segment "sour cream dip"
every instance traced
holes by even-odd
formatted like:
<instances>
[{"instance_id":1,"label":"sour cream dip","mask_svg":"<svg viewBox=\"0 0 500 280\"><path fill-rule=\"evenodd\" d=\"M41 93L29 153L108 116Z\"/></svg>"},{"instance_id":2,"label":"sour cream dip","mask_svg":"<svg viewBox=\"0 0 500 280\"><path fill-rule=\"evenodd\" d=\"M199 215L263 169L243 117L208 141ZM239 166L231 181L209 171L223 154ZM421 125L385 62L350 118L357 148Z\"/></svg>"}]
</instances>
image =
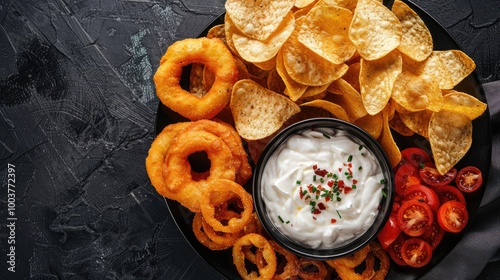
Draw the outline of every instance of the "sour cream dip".
<instances>
[{"instance_id":1,"label":"sour cream dip","mask_svg":"<svg viewBox=\"0 0 500 280\"><path fill-rule=\"evenodd\" d=\"M371 151L358 140L342 131L328 128L316 128L306 130L291 136L282 143L267 160L261 179L261 195L266 208L268 217L283 234L298 243L314 249L329 249L348 244L367 231L376 219L381 201L385 195L387 181L378 160Z\"/></svg>"}]
</instances>

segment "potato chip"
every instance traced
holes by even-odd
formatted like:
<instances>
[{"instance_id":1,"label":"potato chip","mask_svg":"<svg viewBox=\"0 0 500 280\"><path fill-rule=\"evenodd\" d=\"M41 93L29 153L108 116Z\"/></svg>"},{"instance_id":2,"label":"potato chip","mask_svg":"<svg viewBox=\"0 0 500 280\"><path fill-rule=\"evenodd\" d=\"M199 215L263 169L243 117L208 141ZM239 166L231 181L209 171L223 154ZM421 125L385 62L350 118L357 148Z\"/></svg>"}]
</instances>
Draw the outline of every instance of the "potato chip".
<instances>
[{"instance_id":1,"label":"potato chip","mask_svg":"<svg viewBox=\"0 0 500 280\"><path fill-rule=\"evenodd\" d=\"M270 61L277 53L283 44L288 38L294 29L295 27L295 18L290 10L276 30L264 41L255 39L235 30L232 35L232 39L235 48L239 55L245 60L253 63Z\"/></svg>"},{"instance_id":2,"label":"potato chip","mask_svg":"<svg viewBox=\"0 0 500 280\"><path fill-rule=\"evenodd\" d=\"M306 90L302 96L302 98L316 96L320 94L321 93L326 92L327 89L329 85L327 83L326 85L318 86L308 86Z\"/></svg>"},{"instance_id":3,"label":"potato chip","mask_svg":"<svg viewBox=\"0 0 500 280\"><path fill-rule=\"evenodd\" d=\"M218 38L220 39L227 45L225 33L225 25L223 24L218 24L220 25L216 25L209 29L209 30L206 36L208 38Z\"/></svg>"},{"instance_id":4,"label":"potato chip","mask_svg":"<svg viewBox=\"0 0 500 280\"><path fill-rule=\"evenodd\" d=\"M450 170L467 152L471 146L472 142L472 123L468 116L460 113L443 110L439 112L433 113L429 123L429 139L436 166L436 168L440 174L444 174Z\"/></svg>"},{"instance_id":5,"label":"potato chip","mask_svg":"<svg viewBox=\"0 0 500 280\"><path fill-rule=\"evenodd\" d=\"M423 61L419 62L415 61L407 56L403 54L403 71L408 71L418 76L421 75L425 75L430 77L437 82L440 89L450 89L454 87L454 85L449 72L446 68L445 64L441 60L438 55L433 52L428 58Z\"/></svg>"},{"instance_id":6,"label":"potato chip","mask_svg":"<svg viewBox=\"0 0 500 280\"><path fill-rule=\"evenodd\" d=\"M414 131L412 130L401 120L400 115L398 112L395 112L394 116L390 119L389 124L391 128L399 134L403 136L410 136L414 135Z\"/></svg>"},{"instance_id":7,"label":"potato chip","mask_svg":"<svg viewBox=\"0 0 500 280\"><path fill-rule=\"evenodd\" d=\"M396 79L402 70L402 58L400 52L396 50L379 59L375 60L369 60L361 59L359 79L362 100L367 112L372 115L379 113L387 105L392 93L394 84Z\"/></svg>"},{"instance_id":8,"label":"potato chip","mask_svg":"<svg viewBox=\"0 0 500 280\"><path fill-rule=\"evenodd\" d=\"M434 51L434 54L438 56L441 60L441 61L445 66L449 73L452 81L453 86L455 86L461 82L465 78L474 71L476 67L475 63L468 55L463 52L459 50L447 50L445 51Z\"/></svg>"},{"instance_id":9,"label":"potato chip","mask_svg":"<svg viewBox=\"0 0 500 280\"><path fill-rule=\"evenodd\" d=\"M303 106L307 106L314 107L326 110L327 111L339 119L345 121L349 121L349 118L347 114L343 108L339 105L325 100L320 99L316 99L318 100L315 100L300 104L301 108Z\"/></svg>"},{"instance_id":10,"label":"potato chip","mask_svg":"<svg viewBox=\"0 0 500 280\"><path fill-rule=\"evenodd\" d=\"M428 110L422 110L424 111L405 113L398 113L398 115L401 120L409 129L425 138L428 138L428 128L431 116L432 116L433 112Z\"/></svg>"},{"instance_id":11,"label":"potato chip","mask_svg":"<svg viewBox=\"0 0 500 280\"><path fill-rule=\"evenodd\" d=\"M367 60L374 60L382 57L389 53L400 45L402 33L402 26L398 19L392 12L379 2L375 0L359 0L357 4L349 31L349 37L356 47L361 57Z\"/></svg>"},{"instance_id":12,"label":"potato chip","mask_svg":"<svg viewBox=\"0 0 500 280\"><path fill-rule=\"evenodd\" d=\"M354 62L356 63L349 64L348 67L349 67L347 71L342 77L345 81L349 83L353 88L360 92L359 76L360 70L360 62Z\"/></svg>"},{"instance_id":13,"label":"potato chip","mask_svg":"<svg viewBox=\"0 0 500 280\"><path fill-rule=\"evenodd\" d=\"M306 85L301 84L292 79L288 74L283 63L282 55L280 51L277 56L276 63L276 70L279 75L282 79L286 87L284 93L288 96L289 96L292 101L297 101L304 93L307 89L308 86Z\"/></svg>"},{"instance_id":14,"label":"potato chip","mask_svg":"<svg viewBox=\"0 0 500 280\"><path fill-rule=\"evenodd\" d=\"M296 20L296 29L282 47L281 52L283 56L283 63L287 72L292 79L304 85L318 86L328 84L342 76L347 71L348 67L346 64L334 64L323 58L310 50L298 41L298 36L304 17L303 17Z\"/></svg>"},{"instance_id":15,"label":"potato chip","mask_svg":"<svg viewBox=\"0 0 500 280\"><path fill-rule=\"evenodd\" d=\"M485 112L487 108L487 104L468 94L454 90L443 90L443 110L451 111L461 113L467 115L472 121L480 116Z\"/></svg>"},{"instance_id":16,"label":"potato chip","mask_svg":"<svg viewBox=\"0 0 500 280\"><path fill-rule=\"evenodd\" d=\"M233 54L234 55L239 57L239 55L237 52L232 39L234 32L237 32L237 28L232 21L226 12L224 19L225 44L228 48Z\"/></svg>"},{"instance_id":17,"label":"potato chip","mask_svg":"<svg viewBox=\"0 0 500 280\"><path fill-rule=\"evenodd\" d=\"M318 4L323 5L335 6L344 8L349 10L352 12L354 12L358 1L356 0L320 0L318 3Z\"/></svg>"},{"instance_id":18,"label":"potato chip","mask_svg":"<svg viewBox=\"0 0 500 280\"><path fill-rule=\"evenodd\" d=\"M270 135L279 129L287 119L300 111L300 108L288 98L284 96L269 90L261 86L252 80L245 79L239 81L234 85L230 103L230 108L233 116L236 129L241 137L250 140L260 139Z\"/></svg>"},{"instance_id":19,"label":"potato chip","mask_svg":"<svg viewBox=\"0 0 500 280\"><path fill-rule=\"evenodd\" d=\"M347 82L341 78L331 83L327 90L330 92L334 92L341 93L338 95L331 96L327 99L338 104L343 107L348 115L351 122L354 122L358 119L363 117L368 114L363 104L361 96L359 92L355 89Z\"/></svg>"},{"instance_id":20,"label":"potato chip","mask_svg":"<svg viewBox=\"0 0 500 280\"><path fill-rule=\"evenodd\" d=\"M296 0L295 3L295 7L300 8L304 8L312 4L318 0Z\"/></svg>"},{"instance_id":21,"label":"potato chip","mask_svg":"<svg viewBox=\"0 0 500 280\"><path fill-rule=\"evenodd\" d=\"M231 19L236 27L243 33L252 38L259 40L266 40L278 27L282 21L294 5L295 1L293 0L282 0L278 1L270 0L240 1L236 0L227 0L225 4L226 13Z\"/></svg>"},{"instance_id":22,"label":"potato chip","mask_svg":"<svg viewBox=\"0 0 500 280\"><path fill-rule=\"evenodd\" d=\"M250 64L257 66L255 67L262 69L260 70L268 71L274 68L275 68L276 64L276 55L269 60L261 62L255 62Z\"/></svg>"},{"instance_id":23,"label":"potato chip","mask_svg":"<svg viewBox=\"0 0 500 280\"><path fill-rule=\"evenodd\" d=\"M397 78L395 82L392 94L392 99L395 101L407 111L412 112L422 111L428 108L438 112L442 106L442 99L441 92L436 82L431 77L422 75L421 76L417 76L411 73L403 71Z\"/></svg>"},{"instance_id":24,"label":"potato chip","mask_svg":"<svg viewBox=\"0 0 500 280\"><path fill-rule=\"evenodd\" d=\"M279 75L276 69L273 69L269 74L267 81L267 88L272 91L277 93L284 94L286 87L286 86L283 80Z\"/></svg>"},{"instance_id":25,"label":"potato chip","mask_svg":"<svg viewBox=\"0 0 500 280\"><path fill-rule=\"evenodd\" d=\"M394 167L398 165L402 158L400 150L395 141L392 134L389 124L388 114L387 110L381 110L382 120L382 128L381 133L378 139L377 139L387 155L392 167Z\"/></svg>"},{"instance_id":26,"label":"potato chip","mask_svg":"<svg viewBox=\"0 0 500 280\"><path fill-rule=\"evenodd\" d=\"M321 92L317 92L316 94L312 94L316 92L316 89L322 87L320 86L316 87L308 87L308 88L304 94L296 103L299 104L315 100L320 99L325 99L325 98L328 94L329 93L325 90Z\"/></svg>"},{"instance_id":27,"label":"potato chip","mask_svg":"<svg viewBox=\"0 0 500 280\"><path fill-rule=\"evenodd\" d=\"M344 62L351 58L357 49L348 38L348 31L350 23L352 19L352 12L343 8L331 6L325 6L319 5L311 9L301 22L300 31L298 35L298 40L312 51L331 62L335 64L339 64Z\"/></svg>"},{"instance_id":28,"label":"potato chip","mask_svg":"<svg viewBox=\"0 0 500 280\"><path fill-rule=\"evenodd\" d=\"M401 23L402 27L402 31L401 44L398 46L398 50L416 61L422 61L428 57L433 52L433 40L430 32L425 24L418 14L414 11L406 4L399 0L397 0L393 3L392 10Z\"/></svg>"},{"instance_id":29,"label":"potato chip","mask_svg":"<svg viewBox=\"0 0 500 280\"><path fill-rule=\"evenodd\" d=\"M368 114L363 117L358 119L354 122L352 123L354 124L361 128L371 135L374 139L378 139L380 137L383 125L383 122L382 113L378 113L380 114L373 115L373 116Z\"/></svg>"}]
</instances>

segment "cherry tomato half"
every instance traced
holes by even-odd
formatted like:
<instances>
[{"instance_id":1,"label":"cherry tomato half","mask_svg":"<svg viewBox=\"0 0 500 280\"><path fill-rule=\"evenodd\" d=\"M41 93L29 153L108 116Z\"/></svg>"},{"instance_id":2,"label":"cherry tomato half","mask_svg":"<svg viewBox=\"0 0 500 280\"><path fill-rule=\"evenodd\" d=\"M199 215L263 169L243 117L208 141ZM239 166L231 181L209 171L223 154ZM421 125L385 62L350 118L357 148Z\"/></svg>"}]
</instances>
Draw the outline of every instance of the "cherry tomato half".
<instances>
[{"instance_id":1,"label":"cherry tomato half","mask_svg":"<svg viewBox=\"0 0 500 280\"><path fill-rule=\"evenodd\" d=\"M414 267L422 267L429 263L432 257L432 249L430 245L425 241L419 238L410 238L404 242L401 248L401 254L402 258L409 266Z\"/></svg>"},{"instance_id":2,"label":"cherry tomato half","mask_svg":"<svg viewBox=\"0 0 500 280\"><path fill-rule=\"evenodd\" d=\"M401 254L401 250L402 246L405 241L405 240L401 234L397 237L397 239L392 242L388 248L387 251L392 260L397 264L401 266L407 266L407 264L403 259Z\"/></svg>"},{"instance_id":3,"label":"cherry tomato half","mask_svg":"<svg viewBox=\"0 0 500 280\"><path fill-rule=\"evenodd\" d=\"M431 159L428 153L422 149L415 147L411 147L405 149L401 151L401 154L403 162L412 164L414 166L418 168L419 168L424 164L427 162L431 162Z\"/></svg>"},{"instance_id":4,"label":"cherry tomato half","mask_svg":"<svg viewBox=\"0 0 500 280\"><path fill-rule=\"evenodd\" d=\"M429 166L425 166L419 170L419 174L422 181L431 186L447 185L455 179L457 172L456 168L451 168L446 174L442 175L441 175L435 167Z\"/></svg>"},{"instance_id":5,"label":"cherry tomato half","mask_svg":"<svg viewBox=\"0 0 500 280\"><path fill-rule=\"evenodd\" d=\"M395 179L395 190L398 195L402 195L408 186L421 183L417 167L416 167L409 163L404 163L406 164L401 165L397 171L396 170Z\"/></svg>"},{"instance_id":6,"label":"cherry tomato half","mask_svg":"<svg viewBox=\"0 0 500 280\"><path fill-rule=\"evenodd\" d=\"M403 201L412 200L416 200L427 203L430 207L433 212L437 212L440 205L440 201L438 196L434 190L426 186L422 185L414 185L407 187L403 195Z\"/></svg>"},{"instance_id":7,"label":"cherry tomato half","mask_svg":"<svg viewBox=\"0 0 500 280\"><path fill-rule=\"evenodd\" d=\"M456 233L460 232L464 229L468 222L468 214L467 210L464 205L456 201L449 201L440 206L438 211L437 218L439 224L441 228L446 231Z\"/></svg>"},{"instance_id":8,"label":"cherry tomato half","mask_svg":"<svg viewBox=\"0 0 500 280\"><path fill-rule=\"evenodd\" d=\"M431 226L427 230L421 237L421 238L429 244L433 250L437 247L442 240L445 232L440 226L436 220L435 218L434 221Z\"/></svg>"},{"instance_id":9,"label":"cherry tomato half","mask_svg":"<svg viewBox=\"0 0 500 280\"><path fill-rule=\"evenodd\" d=\"M400 226L402 231L408 235L413 237L422 235L431 225L433 221L433 214L431 209L427 203L414 200L408 200L403 203L398 211L398 222Z\"/></svg>"},{"instance_id":10,"label":"cherry tomato half","mask_svg":"<svg viewBox=\"0 0 500 280\"><path fill-rule=\"evenodd\" d=\"M457 188L463 192L470 193L475 191L481 187L483 179L481 171L476 167L472 166L468 166L461 169L456 177L456 184Z\"/></svg>"},{"instance_id":11,"label":"cherry tomato half","mask_svg":"<svg viewBox=\"0 0 500 280\"><path fill-rule=\"evenodd\" d=\"M390 215L386 223L382 229L379 233L377 237L380 243L380 244L384 250L388 248L391 243L398 237L401 232L401 229L397 221L397 217L394 215Z\"/></svg>"},{"instance_id":12,"label":"cherry tomato half","mask_svg":"<svg viewBox=\"0 0 500 280\"><path fill-rule=\"evenodd\" d=\"M466 205L466 201L464 196L462 192L455 187L450 185L443 185L441 186L437 186L433 187L433 188L438 196L440 201L441 205L448 201L452 200L457 201L461 203L465 206Z\"/></svg>"}]
</instances>

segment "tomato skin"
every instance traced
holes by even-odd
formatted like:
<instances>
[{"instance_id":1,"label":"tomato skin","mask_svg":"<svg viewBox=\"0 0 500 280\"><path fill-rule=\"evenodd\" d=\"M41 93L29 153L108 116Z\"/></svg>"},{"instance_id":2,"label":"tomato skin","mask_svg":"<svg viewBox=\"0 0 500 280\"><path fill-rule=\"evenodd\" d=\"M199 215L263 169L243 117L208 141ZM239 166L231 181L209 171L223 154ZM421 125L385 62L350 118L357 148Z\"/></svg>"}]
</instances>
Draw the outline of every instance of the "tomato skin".
<instances>
[{"instance_id":1,"label":"tomato skin","mask_svg":"<svg viewBox=\"0 0 500 280\"><path fill-rule=\"evenodd\" d=\"M406 163L410 163L411 164L417 168L419 168L423 165L428 162L431 162L431 158L427 152L420 148L415 147L411 147L405 149L401 151L402 161Z\"/></svg>"},{"instance_id":2,"label":"tomato skin","mask_svg":"<svg viewBox=\"0 0 500 280\"><path fill-rule=\"evenodd\" d=\"M463 192L470 193L475 191L481 187L483 180L482 176L482 172L476 167L472 166L468 166L463 168L459 171L455 181L457 188Z\"/></svg>"},{"instance_id":3,"label":"tomato skin","mask_svg":"<svg viewBox=\"0 0 500 280\"><path fill-rule=\"evenodd\" d=\"M401 266L407 266L407 263L402 259L401 250L402 246L405 241L405 240L401 233L390 245L387 249L387 251L392 260L397 264Z\"/></svg>"},{"instance_id":4,"label":"tomato skin","mask_svg":"<svg viewBox=\"0 0 500 280\"><path fill-rule=\"evenodd\" d=\"M395 190L398 195L402 195L408 186L421 183L420 177L419 176L417 167L413 166L412 164L406 163L399 167L395 174Z\"/></svg>"},{"instance_id":5,"label":"tomato skin","mask_svg":"<svg viewBox=\"0 0 500 280\"><path fill-rule=\"evenodd\" d=\"M435 186L434 189L439 198L441 205L451 200L457 201L466 206L466 201L464 196L462 192L455 187L454 187L450 185L444 185L440 186Z\"/></svg>"},{"instance_id":6,"label":"tomato skin","mask_svg":"<svg viewBox=\"0 0 500 280\"><path fill-rule=\"evenodd\" d=\"M448 232L457 233L464 229L468 222L468 214L467 210L464 205L458 202L453 200L445 203L440 207L438 211L437 218L439 224L442 229Z\"/></svg>"},{"instance_id":7,"label":"tomato skin","mask_svg":"<svg viewBox=\"0 0 500 280\"><path fill-rule=\"evenodd\" d=\"M433 250L437 247L442 240L445 232L438 223L436 218L432 224L422 236L421 238L429 244Z\"/></svg>"},{"instance_id":8,"label":"tomato skin","mask_svg":"<svg viewBox=\"0 0 500 280\"><path fill-rule=\"evenodd\" d=\"M400 235L401 231L401 229L397 221L397 217L394 215L390 215L386 223L382 229L379 233L377 237L379 241L380 244L385 251L393 241Z\"/></svg>"},{"instance_id":9,"label":"tomato skin","mask_svg":"<svg viewBox=\"0 0 500 280\"><path fill-rule=\"evenodd\" d=\"M455 179L457 172L457 171L454 167L450 169L447 173L443 175L439 174L439 173L435 167L431 166L425 166L419 170L419 175L422 180L422 181L431 186L447 185Z\"/></svg>"},{"instance_id":10,"label":"tomato skin","mask_svg":"<svg viewBox=\"0 0 500 280\"><path fill-rule=\"evenodd\" d=\"M430 245L425 241L419 238L410 238L404 242L401 248L401 252L402 258L409 266L418 268L424 266L429 263L432 257L432 249Z\"/></svg>"},{"instance_id":11,"label":"tomato skin","mask_svg":"<svg viewBox=\"0 0 500 280\"><path fill-rule=\"evenodd\" d=\"M440 201L438 196L434 190L426 186L422 185L413 185L408 187L407 187L403 195L403 201L411 200L414 199L428 204L433 212L436 213L440 205Z\"/></svg>"},{"instance_id":12,"label":"tomato skin","mask_svg":"<svg viewBox=\"0 0 500 280\"><path fill-rule=\"evenodd\" d=\"M408 235L414 237L422 235L431 225L433 221L433 215L432 211L430 207L427 203L414 200L408 200L403 203L398 211L398 222L400 226L402 231Z\"/></svg>"}]
</instances>

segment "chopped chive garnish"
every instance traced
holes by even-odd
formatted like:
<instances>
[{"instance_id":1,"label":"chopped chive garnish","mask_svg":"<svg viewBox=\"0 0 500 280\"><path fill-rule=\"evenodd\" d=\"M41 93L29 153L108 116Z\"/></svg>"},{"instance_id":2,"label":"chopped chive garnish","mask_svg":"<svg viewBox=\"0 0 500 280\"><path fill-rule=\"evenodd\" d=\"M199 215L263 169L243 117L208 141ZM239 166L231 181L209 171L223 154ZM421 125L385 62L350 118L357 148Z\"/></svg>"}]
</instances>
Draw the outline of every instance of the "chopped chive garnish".
<instances>
[{"instance_id":1,"label":"chopped chive garnish","mask_svg":"<svg viewBox=\"0 0 500 280\"><path fill-rule=\"evenodd\" d=\"M358 170L362 170L362 166L360 166L359 165Z\"/></svg>"},{"instance_id":2,"label":"chopped chive garnish","mask_svg":"<svg viewBox=\"0 0 500 280\"><path fill-rule=\"evenodd\" d=\"M313 175L313 181L316 181L316 175Z\"/></svg>"},{"instance_id":3,"label":"chopped chive garnish","mask_svg":"<svg viewBox=\"0 0 500 280\"><path fill-rule=\"evenodd\" d=\"M352 184L352 188L355 189L358 187L354 184L353 186Z\"/></svg>"},{"instance_id":4,"label":"chopped chive garnish","mask_svg":"<svg viewBox=\"0 0 500 280\"><path fill-rule=\"evenodd\" d=\"M324 178L320 178L320 182L323 183L324 183Z\"/></svg>"},{"instance_id":5,"label":"chopped chive garnish","mask_svg":"<svg viewBox=\"0 0 500 280\"><path fill-rule=\"evenodd\" d=\"M381 185L382 184L386 184L387 182L388 181L384 178L385 179L380 180Z\"/></svg>"},{"instance_id":6,"label":"chopped chive garnish","mask_svg":"<svg viewBox=\"0 0 500 280\"><path fill-rule=\"evenodd\" d=\"M387 193L385 187L384 189L383 187L382 192L383 197L387 197Z\"/></svg>"},{"instance_id":7,"label":"chopped chive garnish","mask_svg":"<svg viewBox=\"0 0 500 280\"><path fill-rule=\"evenodd\" d=\"M324 133L323 132L323 136L328 139L332 138L328 135L329 134Z\"/></svg>"},{"instance_id":8,"label":"chopped chive garnish","mask_svg":"<svg viewBox=\"0 0 500 280\"><path fill-rule=\"evenodd\" d=\"M284 221L281 217L281 216L278 215L278 217L281 223L284 223Z\"/></svg>"},{"instance_id":9,"label":"chopped chive garnish","mask_svg":"<svg viewBox=\"0 0 500 280\"><path fill-rule=\"evenodd\" d=\"M347 160L347 162L351 162L353 157L354 156L350 155L349 156Z\"/></svg>"},{"instance_id":10,"label":"chopped chive garnish","mask_svg":"<svg viewBox=\"0 0 500 280\"><path fill-rule=\"evenodd\" d=\"M297 179L296 184L301 184L301 182L302 181L298 180Z\"/></svg>"},{"instance_id":11,"label":"chopped chive garnish","mask_svg":"<svg viewBox=\"0 0 500 280\"><path fill-rule=\"evenodd\" d=\"M342 217L339 212L340 211L336 210L337 214L338 214L339 218L343 218Z\"/></svg>"}]
</instances>

